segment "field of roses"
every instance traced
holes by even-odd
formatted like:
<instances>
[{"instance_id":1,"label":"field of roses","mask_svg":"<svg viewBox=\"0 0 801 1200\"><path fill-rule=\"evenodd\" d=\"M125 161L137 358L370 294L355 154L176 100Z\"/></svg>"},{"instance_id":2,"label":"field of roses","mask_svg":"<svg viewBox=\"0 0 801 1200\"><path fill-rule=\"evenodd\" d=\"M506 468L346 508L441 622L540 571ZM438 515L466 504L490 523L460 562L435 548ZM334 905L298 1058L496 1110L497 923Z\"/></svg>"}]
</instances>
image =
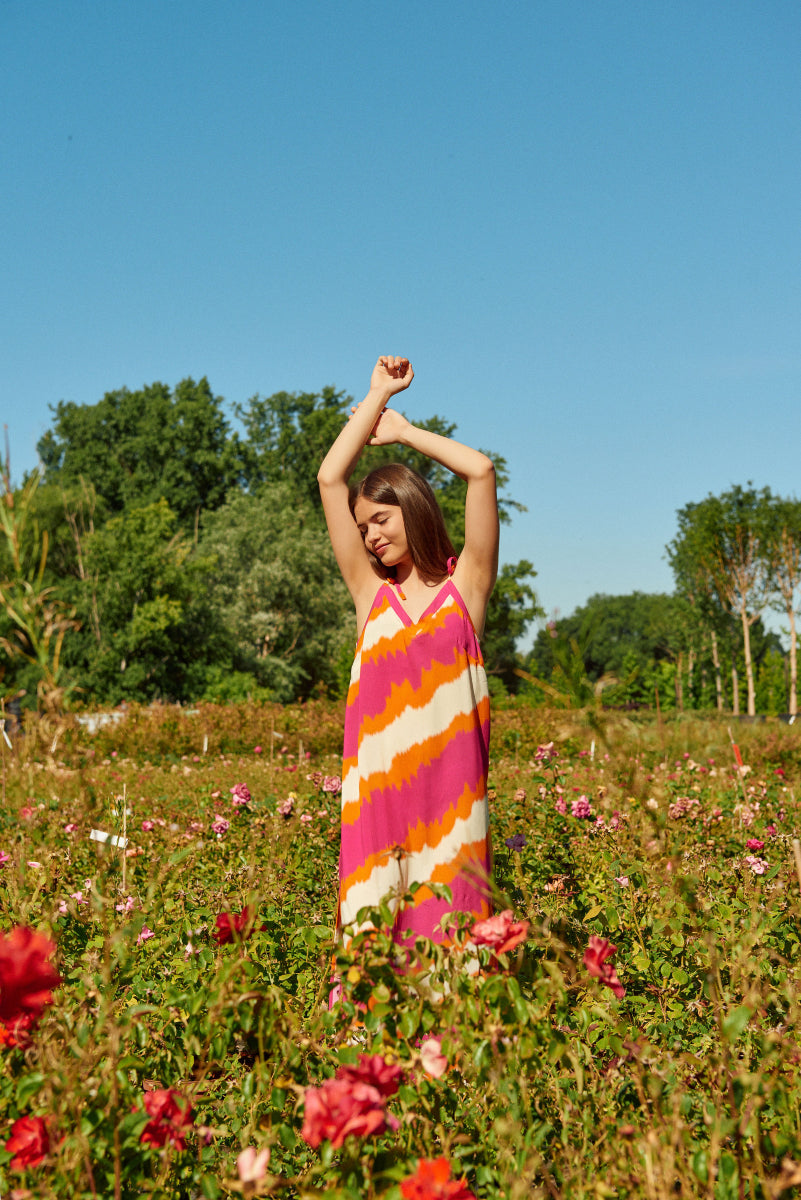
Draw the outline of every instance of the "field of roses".
<instances>
[{"instance_id":1,"label":"field of roses","mask_svg":"<svg viewBox=\"0 0 801 1200\"><path fill-rule=\"evenodd\" d=\"M497 893L495 917L477 924L460 917L447 947L419 941L410 963L401 962L386 932L388 906L345 948L334 940L338 840L340 707L316 701L293 709L264 706L129 709L100 726L52 716L3 734L0 827L0 1194L4 1197L338 1197L422 1200L497 1197L782 1197L801 1187L801 904L798 838L801 730L774 723L728 727L725 720L629 718L507 706L494 714L491 798ZM332 975L340 981L341 999L329 1009Z\"/></svg>"}]
</instances>

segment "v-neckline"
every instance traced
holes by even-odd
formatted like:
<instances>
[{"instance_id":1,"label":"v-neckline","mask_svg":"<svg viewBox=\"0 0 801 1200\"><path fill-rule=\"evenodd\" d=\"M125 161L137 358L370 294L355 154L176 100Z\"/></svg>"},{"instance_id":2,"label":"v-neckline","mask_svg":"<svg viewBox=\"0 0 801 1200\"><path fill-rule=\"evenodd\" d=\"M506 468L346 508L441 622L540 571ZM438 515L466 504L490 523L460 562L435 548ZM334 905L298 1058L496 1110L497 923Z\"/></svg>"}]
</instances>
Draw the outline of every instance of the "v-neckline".
<instances>
[{"instance_id":1,"label":"v-neckline","mask_svg":"<svg viewBox=\"0 0 801 1200\"><path fill-rule=\"evenodd\" d=\"M391 604L407 628L411 628L420 625L424 620L438 604L444 593L449 590L455 591L452 579L448 577L437 590L430 603L415 621L403 605L393 585L387 581L382 585L388 589Z\"/></svg>"}]
</instances>

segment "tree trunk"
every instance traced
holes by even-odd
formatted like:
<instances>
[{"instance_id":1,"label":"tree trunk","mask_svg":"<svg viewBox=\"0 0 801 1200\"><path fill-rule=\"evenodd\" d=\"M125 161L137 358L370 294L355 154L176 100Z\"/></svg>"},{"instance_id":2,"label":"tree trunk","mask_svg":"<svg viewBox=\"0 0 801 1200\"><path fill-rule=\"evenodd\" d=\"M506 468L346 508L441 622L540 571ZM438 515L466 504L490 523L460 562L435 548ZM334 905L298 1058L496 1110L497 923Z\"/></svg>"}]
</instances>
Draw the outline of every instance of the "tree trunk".
<instances>
[{"instance_id":1,"label":"tree trunk","mask_svg":"<svg viewBox=\"0 0 801 1200\"><path fill-rule=\"evenodd\" d=\"M746 610L744 605L741 614L743 633L743 642L747 687L747 715L755 716L755 691L750 642L750 624Z\"/></svg>"},{"instance_id":2,"label":"tree trunk","mask_svg":"<svg viewBox=\"0 0 801 1200\"><path fill-rule=\"evenodd\" d=\"M740 715L739 693L739 678L736 663L736 654L732 648L732 661L731 665L732 685L732 713L735 717Z\"/></svg>"},{"instance_id":3,"label":"tree trunk","mask_svg":"<svg viewBox=\"0 0 801 1200\"><path fill-rule=\"evenodd\" d=\"M788 612L790 636L789 657L790 678L789 683L789 699L788 710L791 715L797 714L797 634L794 609L790 604Z\"/></svg>"},{"instance_id":4,"label":"tree trunk","mask_svg":"<svg viewBox=\"0 0 801 1200\"><path fill-rule=\"evenodd\" d=\"M716 633L713 629L710 634L712 658L715 672L716 704L717 710L722 713L724 709L721 670Z\"/></svg>"},{"instance_id":5,"label":"tree trunk","mask_svg":"<svg viewBox=\"0 0 801 1200\"><path fill-rule=\"evenodd\" d=\"M675 684L676 704L678 712L683 712L683 687L682 674L683 652L679 650L676 664L675 679Z\"/></svg>"},{"instance_id":6,"label":"tree trunk","mask_svg":"<svg viewBox=\"0 0 801 1200\"><path fill-rule=\"evenodd\" d=\"M691 646L688 652L687 679L687 690L689 694L689 703L693 709L695 706L693 696L693 680L695 661L694 647Z\"/></svg>"}]
</instances>

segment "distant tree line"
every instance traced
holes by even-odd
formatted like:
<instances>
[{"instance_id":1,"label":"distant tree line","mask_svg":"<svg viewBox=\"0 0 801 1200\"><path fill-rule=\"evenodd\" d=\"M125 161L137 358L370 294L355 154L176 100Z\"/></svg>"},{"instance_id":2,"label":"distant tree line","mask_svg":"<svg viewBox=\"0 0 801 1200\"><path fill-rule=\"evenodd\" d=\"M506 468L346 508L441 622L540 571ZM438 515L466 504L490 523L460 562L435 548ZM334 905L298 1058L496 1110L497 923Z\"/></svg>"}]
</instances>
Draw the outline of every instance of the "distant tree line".
<instances>
[{"instance_id":1,"label":"distant tree line","mask_svg":"<svg viewBox=\"0 0 801 1200\"><path fill-rule=\"evenodd\" d=\"M60 402L38 447L42 468L13 489L6 461L0 517L0 692L6 699L24 692L29 704L37 694L91 704L126 701L268 698L288 702L318 693L343 694L356 638L352 608L329 547L316 482L317 467L348 415L352 398L329 387L316 394L282 392L233 406L240 428L235 430L206 379L108 393L95 405ZM489 613L482 646L495 690L519 687L517 642L540 610L532 585L534 566L525 560L502 568ZM370 448L361 462L364 470L387 461L403 461L423 472L436 491L457 550L463 539L464 484L437 464L401 447ZM494 453L504 521L520 506L504 494L508 480L504 458ZM450 436L456 427L435 416L422 425Z\"/></svg>"},{"instance_id":2,"label":"distant tree line","mask_svg":"<svg viewBox=\"0 0 801 1200\"><path fill-rule=\"evenodd\" d=\"M685 709L714 708L738 713L797 712L797 641L796 616L801 598L801 502L774 495L769 488L755 489L750 483L684 506L678 513L678 533L666 549L677 587L673 595L596 595L570 616L553 622L540 632L526 664L527 672L547 682L566 675L570 656L579 655L589 679L599 685L606 703ZM766 630L762 618L769 609L780 613L786 620L790 648L785 656L779 636Z\"/></svg>"}]
</instances>

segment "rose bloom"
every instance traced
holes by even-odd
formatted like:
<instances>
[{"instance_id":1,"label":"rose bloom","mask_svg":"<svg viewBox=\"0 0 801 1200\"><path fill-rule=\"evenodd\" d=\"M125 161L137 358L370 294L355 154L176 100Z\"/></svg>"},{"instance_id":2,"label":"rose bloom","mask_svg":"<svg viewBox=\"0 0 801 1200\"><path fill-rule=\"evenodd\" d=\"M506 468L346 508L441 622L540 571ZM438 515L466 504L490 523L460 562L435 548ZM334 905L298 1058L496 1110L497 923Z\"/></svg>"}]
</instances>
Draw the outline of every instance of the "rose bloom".
<instances>
[{"instance_id":1,"label":"rose bloom","mask_svg":"<svg viewBox=\"0 0 801 1200\"><path fill-rule=\"evenodd\" d=\"M366 1083L346 1077L326 1080L320 1087L311 1087L305 1090L305 1112L301 1135L308 1145L315 1149L328 1139L334 1148L340 1148L350 1134L360 1137L383 1133L387 1128L395 1130L399 1127L398 1119L385 1111L384 1097L377 1088Z\"/></svg>"},{"instance_id":2,"label":"rose bloom","mask_svg":"<svg viewBox=\"0 0 801 1200\"><path fill-rule=\"evenodd\" d=\"M258 1184L264 1178L270 1158L270 1148L265 1148L259 1151L251 1146L243 1150L237 1157L237 1171L241 1182L247 1184Z\"/></svg>"},{"instance_id":3,"label":"rose bloom","mask_svg":"<svg viewBox=\"0 0 801 1200\"><path fill-rule=\"evenodd\" d=\"M763 850L765 844L762 840L755 838L749 838L746 843L746 848L751 851Z\"/></svg>"},{"instance_id":4,"label":"rose bloom","mask_svg":"<svg viewBox=\"0 0 801 1200\"><path fill-rule=\"evenodd\" d=\"M192 1112L190 1102L173 1088L145 1092L143 1098L143 1106L150 1119L140 1135L140 1143L163 1147L169 1142L180 1150L185 1149L185 1141L188 1130L192 1125Z\"/></svg>"},{"instance_id":5,"label":"rose bloom","mask_svg":"<svg viewBox=\"0 0 801 1200\"><path fill-rule=\"evenodd\" d=\"M342 779L337 775L324 777L322 784L322 790L327 793L334 795L338 794L341 790L342 786Z\"/></svg>"},{"instance_id":6,"label":"rose bloom","mask_svg":"<svg viewBox=\"0 0 801 1200\"><path fill-rule=\"evenodd\" d=\"M62 979L50 961L56 949L56 945L43 935L27 927L17 926L8 934L0 937L0 1021L13 1032L17 1021L28 1018L28 1027L37 1021L45 1007L53 1002L52 990Z\"/></svg>"},{"instance_id":7,"label":"rose bloom","mask_svg":"<svg viewBox=\"0 0 801 1200\"><path fill-rule=\"evenodd\" d=\"M221 837L229 829L230 823L226 818L218 814L215 814L215 818L211 825L211 831Z\"/></svg>"},{"instance_id":8,"label":"rose bloom","mask_svg":"<svg viewBox=\"0 0 801 1200\"><path fill-rule=\"evenodd\" d=\"M451 1165L445 1156L435 1160L419 1160L417 1172L400 1183L401 1193L405 1200L476 1200L475 1195L468 1188L464 1177L458 1180L451 1179Z\"/></svg>"},{"instance_id":9,"label":"rose bloom","mask_svg":"<svg viewBox=\"0 0 801 1200\"><path fill-rule=\"evenodd\" d=\"M607 961L616 951L616 947L606 939L592 934L583 958L584 964L591 975L598 978L611 989L617 998L621 999L627 993L617 976L615 967Z\"/></svg>"},{"instance_id":10,"label":"rose bloom","mask_svg":"<svg viewBox=\"0 0 801 1200\"><path fill-rule=\"evenodd\" d=\"M47 1121L41 1117L26 1116L17 1119L11 1127L11 1135L5 1144L6 1151L14 1156L8 1164L12 1170L23 1170L41 1163L50 1150L50 1135Z\"/></svg>"},{"instance_id":11,"label":"rose bloom","mask_svg":"<svg viewBox=\"0 0 801 1200\"><path fill-rule=\"evenodd\" d=\"M240 913L221 913L215 919L216 928L213 932L213 937L219 945L230 943L238 939L245 940L251 936L255 928L256 912L254 908L246 905Z\"/></svg>"},{"instance_id":12,"label":"rose bloom","mask_svg":"<svg viewBox=\"0 0 801 1200\"><path fill-rule=\"evenodd\" d=\"M430 1078L439 1079L448 1069L448 1059L442 1052L441 1039L434 1037L430 1037L424 1040L420 1048L420 1060L424 1071Z\"/></svg>"},{"instance_id":13,"label":"rose bloom","mask_svg":"<svg viewBox=\"0 0 801 1200\"><path fill-rule=\"evenodd\" d=\"M385 1099L396 1094L404 1072L399 1065L389 1062L381 1055L360 1054L356 1065L345 1064L340 1066L336 1073L336 1078L365 1083L376 1089Z\"/></svg>"},{"instance_id":14,"label":"rose bloom","mask_svg":"<svg viewBox=\"0 0 801 1200\"><path fill-rule=\"evenodd\" d=\"M251 799L251 794L246 784L240 783L229 789L232 796L232 802L235 807L241 807L247 805Z\"/></svg>"},{"instance_id":15,"label":"rose bloom","mask_svg":"<svg viewBox=\"0 0 801 1200\"><path fill-rule=\"evenodd\" d=\"M469 934L476 945L486 945L492 948L496 954L508 953L526 939L530 923L526 920L514 922L512 910L506 910L488 919L475 922Z\"/></svg>"}]
</instances>

